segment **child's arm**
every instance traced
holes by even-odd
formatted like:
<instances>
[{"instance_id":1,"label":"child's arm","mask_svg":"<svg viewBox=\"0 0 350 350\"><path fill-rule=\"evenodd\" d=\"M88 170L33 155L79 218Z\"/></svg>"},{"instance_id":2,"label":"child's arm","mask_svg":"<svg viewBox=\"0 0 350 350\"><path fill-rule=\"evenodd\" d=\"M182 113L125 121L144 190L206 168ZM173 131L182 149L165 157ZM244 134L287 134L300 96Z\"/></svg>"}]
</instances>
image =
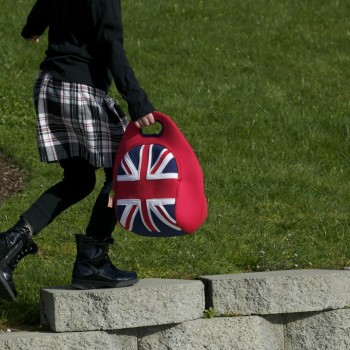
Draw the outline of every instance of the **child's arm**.
<instances>
[{"instance_id":1,"label":"child's arm","mask_svg":"<svg viewBox=\"0 0 350 350\"><path fill-rule=\"evenodd\" d=\"M39 42L39 38L44 32L49 25L51 10L51 0L37 0L27 18L27 21L21 33L22 37L28 40L33 40L38 43Z\"/></svg>"},{"instance_id":2,"label":"child's arm","mask_svg":"<svg viewBox=\"0 0 350 350\"><path fill-rule=\"evenodd\" d=\"M123 28L121 14L121 5L120 0L104 0L98 2L98 7L95 13L99 15L94 19L96 23L96 27L97 45L106 65L112 74L116 87L121 95L126 101L131 119L135 121L141 118L145 118L139 125L148 125L152 120L151 114L155 109L149 100L144 90L141 88L133 70L129 64L124 48L123 41Z\"/></svg>"}]
</instances>

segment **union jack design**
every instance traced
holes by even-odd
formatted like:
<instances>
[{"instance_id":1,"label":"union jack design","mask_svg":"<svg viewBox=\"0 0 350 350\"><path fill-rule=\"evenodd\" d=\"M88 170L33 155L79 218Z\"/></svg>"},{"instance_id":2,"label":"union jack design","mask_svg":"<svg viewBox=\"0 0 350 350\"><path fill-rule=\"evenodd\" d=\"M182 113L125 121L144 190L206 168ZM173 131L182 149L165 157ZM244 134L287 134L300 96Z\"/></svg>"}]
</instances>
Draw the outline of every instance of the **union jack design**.
<instances>
[{"instance_id":1,"label":"union jack design","mask_svg":"<svg viewBox=\"0 0 350 350\"><path fill-rule=\"evenodd\" d=\"M157 144L143 145L135 147L126 153L120 162L117 173L117 191L118 197L116 205L117 216L121 225L127 230L143 235L149 235L150 232L157 232L161 236L176 236L185 234L177 224L175 216L176 195L177 191L179 176L178 167L174 155L166 148Z\"/></svg>"}]
</instances>

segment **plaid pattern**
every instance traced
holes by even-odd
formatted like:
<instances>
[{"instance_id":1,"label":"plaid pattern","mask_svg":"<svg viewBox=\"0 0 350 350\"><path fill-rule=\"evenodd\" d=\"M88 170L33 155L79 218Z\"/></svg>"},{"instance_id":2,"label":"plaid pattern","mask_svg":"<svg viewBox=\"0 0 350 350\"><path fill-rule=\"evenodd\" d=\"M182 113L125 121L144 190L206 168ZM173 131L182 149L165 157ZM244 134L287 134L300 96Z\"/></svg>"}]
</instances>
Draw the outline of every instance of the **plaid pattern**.
<instances>
[{"instance_id":1,"label":"plaid pattern","mask_svg":"<svg viewBox=\"0 0 350 350\"><path fill-rule=\"evenodd\" d=\"M37 137L40 161L50 162L73 157L80 157L84 158L97 168L101 167L108 168L113 167L114 159L122 136L127 125L127 119L118 104L108 96L104 91L79 83L64 82L55 80L49 73L40 72L34 86L34 100L37 117Z\"/></svg>"}]
</instances>

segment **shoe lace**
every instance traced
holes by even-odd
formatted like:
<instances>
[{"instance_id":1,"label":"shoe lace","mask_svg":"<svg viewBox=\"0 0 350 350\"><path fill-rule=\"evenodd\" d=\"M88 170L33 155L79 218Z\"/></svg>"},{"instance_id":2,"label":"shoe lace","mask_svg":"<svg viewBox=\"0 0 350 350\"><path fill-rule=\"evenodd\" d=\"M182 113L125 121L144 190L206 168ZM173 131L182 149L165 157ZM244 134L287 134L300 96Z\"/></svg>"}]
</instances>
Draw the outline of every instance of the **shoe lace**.
<instances>
[{"instance_id":1,"label":"shoe lace","mask_svg":"<svg viewBox=\"0 0 350 350\"><path fill-rule=\"evenodd\" d=\"M14 258L9 265L12 270L14 270L17 266L20 260L29 254L35 254L38 250L38 248L36 244L32 241L30 245L27 245L22 248Z\"/></svg>"}]
</instances>

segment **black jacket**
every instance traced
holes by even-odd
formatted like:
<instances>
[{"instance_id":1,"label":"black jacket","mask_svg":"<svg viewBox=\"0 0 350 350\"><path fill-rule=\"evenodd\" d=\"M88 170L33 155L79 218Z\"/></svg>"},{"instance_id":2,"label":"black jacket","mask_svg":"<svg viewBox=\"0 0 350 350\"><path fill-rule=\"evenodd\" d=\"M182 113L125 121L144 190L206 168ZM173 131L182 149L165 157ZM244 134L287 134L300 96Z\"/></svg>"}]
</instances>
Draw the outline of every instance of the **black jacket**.
<instances>
[{"instance_id":1,"label":"black jacket","mask_svg":"<svg viewBox=\"0 0 350 350\"><path fill-rule=\"evenodd\" d=\"M149 101L144 90L140 87L133 71L128 62L123 45L123 31L121 15L121 5L120 0L37 0L28 17L27 22L21 33L24 38L29 38L36 35L41 35L49 27L48 37L49 41L46 57L39 67L44 71L48 71L57 79L65 81L83 83L107 91L113 79L120 94L127 101L130 117L135 120L155 110Z\"/></svg>"}]
</instances>

